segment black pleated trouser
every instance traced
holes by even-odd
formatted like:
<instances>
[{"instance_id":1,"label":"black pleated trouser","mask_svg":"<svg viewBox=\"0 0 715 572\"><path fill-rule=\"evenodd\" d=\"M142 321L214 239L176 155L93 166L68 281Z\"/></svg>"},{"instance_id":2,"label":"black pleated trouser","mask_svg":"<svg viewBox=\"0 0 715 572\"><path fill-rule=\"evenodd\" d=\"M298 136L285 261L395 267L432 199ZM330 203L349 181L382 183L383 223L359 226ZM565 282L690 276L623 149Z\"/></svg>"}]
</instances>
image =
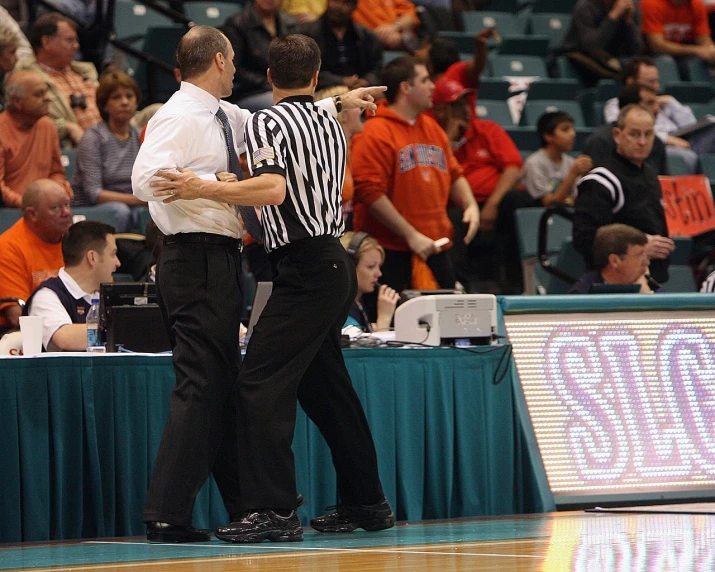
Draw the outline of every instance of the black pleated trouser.
<instances>
[{"instance_id":1,"label":"black pleated trouser","mask_svg":"<svg viewBox=\"0 0 715 572\"><path fill-rule=\"evenodd\" d=\"M296 484L294 459L291 447L295 426L297 400L311 420L316 424L329 445L337 475L338 492L344 504L373 504L384 497L378 474L376 453L371 433L360 401L354 390L344 362L340 341L341 330L357 291L355 267L337 238L326 236L299 240L268 254L274 271L273 291L253 332L239 377L239 448L242 459L239 470L241 486L242 509L296 509Z\"/></svg>"},{"instance_id":2,"label":"black pleated trouser","mask_svg":"<svg viewBox=\"0 0 715 572\"><path fill-rule=\"evenodd\" d=\"M160 258L157 276L158 299L171 341L176 384L170 398L170 411L154 466L143 513L144 522L156 521L179 525L190 525L195 497L212 472L229 514L237 513L239 505L236 390L240 360L239 333L242 299L240 287L241 261L240 240L201 233L167 236Z\"/></svg>"}]
</instances>

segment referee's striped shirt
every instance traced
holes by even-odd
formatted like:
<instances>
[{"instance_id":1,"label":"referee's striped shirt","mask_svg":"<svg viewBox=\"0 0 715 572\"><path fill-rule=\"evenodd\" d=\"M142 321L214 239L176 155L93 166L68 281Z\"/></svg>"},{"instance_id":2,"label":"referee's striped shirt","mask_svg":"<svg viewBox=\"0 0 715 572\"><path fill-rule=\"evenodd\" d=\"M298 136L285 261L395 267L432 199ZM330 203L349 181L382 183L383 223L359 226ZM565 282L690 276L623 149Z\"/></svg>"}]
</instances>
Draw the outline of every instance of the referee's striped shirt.
<instances>
[{"instance_id":1,"label":"referee's striped shirt","mask_svg":"<svg viewBox=\"0 0 715 572\"><path fill-rule=\"evenodd\" d=\"M304 238L325 235L339 237L345 232L341 208L342 189L344 181L347 145L341 126L334 117L314 104L311 96L290 96L272 107L256 112L245 125L245 138L249 168L253 176L268 173L280 174L286 178L286 197L282 205L262 206L262 220L264 228L264 245L268 252L285 245Z\"/></svg>"}]
</instances>

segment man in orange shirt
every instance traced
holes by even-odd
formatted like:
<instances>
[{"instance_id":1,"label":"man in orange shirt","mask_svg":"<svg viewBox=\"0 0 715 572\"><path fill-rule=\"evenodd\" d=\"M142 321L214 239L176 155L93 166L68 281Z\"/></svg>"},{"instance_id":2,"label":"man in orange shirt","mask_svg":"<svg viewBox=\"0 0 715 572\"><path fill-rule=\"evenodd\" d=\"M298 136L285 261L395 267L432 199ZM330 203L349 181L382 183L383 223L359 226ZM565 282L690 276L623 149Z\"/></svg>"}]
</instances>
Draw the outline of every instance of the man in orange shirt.
<instances>
[{"instance_id":1,"label":"man in orange shirt","mask_svg":"<svg viewBox=\"0 0 715 572\"><path fill-rule=\"evenodd\" d=\"M12 72L6 83L6 110L0 114L0 188L2 201L6 207L20 208L22 200L22 192L31 182L41 178L51 178L64 187L67 193L71 194L70 186L66 180L62 165L58 134L53 122L47 117L49 104L48 87L38 73L27 70Z\"/></svg>"},{"instance_id":2,"label":"man in orange shirt","mask_svg":"<svg viewBox=\"0 0 715 572\"><path fill-rule=\"evenodd\" d=\"M56 275L64 264L61 247L61 239L72 223L69 197L62 186L55 181L48 179L40 179L29 184L22 196L23 218L16 223L0 236L0 297L14 297L26 301L37 286L48 278ZM0 329L15 328L19 327L19 318L21 314L21 307L16 304L0 306Z\"/></svg>"},{"instance_id":3,"label":"man in orange shirt","mask_svg":"<svg viewBox=\"0 0 715 572\"><path fill-rule=\"evenodd\" d=\"M353 137L352 162L355 193L354 229L367 232L376 238L384 248L383 282L399 292L410 284L412 253L425 260L440 287L453 288L456 282L454 271L446 251L434 242L440 239L453 237L453 228L447 215L447 204L451 203L463 209L462 220L468 228L463 242L470 243L479 226L479 210L463 171L453 154L447 136L434 119L423 113L432 106L432 94L434 87L425 65L417 57L403 56L389 63L383 71L386 100L381 101L375 116L365 122L363 133Z\"/></svg>"},{"instance_id":4,"label":"man in orange shirt","mask_svg":"<svg viewBox=\"0 0 715 572\"><path fill-rule=\"evenodd\" d=\"M353 13L352 20L371 30L377 35L386 50L407 50L412 52L419 46L415 31L419 22L414 4L408 0L358 0L357 7Z\"/></svg>"},{"instance_id":5,"label":"man in orange shirt","mask_svg":"<svg viewBox=\"0 0 715 572\"><path fill-rule=\"evenodd\" d=\"M30 69L39 73L48 84L50 97L50 116L55 123L64 146L73 147L78 145L85 130L102 121L95 97L99 77L93 63L74 60L79 47L76 25L72 20L56 12L52 12L43 15L36 19L29 32L29 39L35 54L20 60L15 69Z\"/></svg>"}]
</instances>

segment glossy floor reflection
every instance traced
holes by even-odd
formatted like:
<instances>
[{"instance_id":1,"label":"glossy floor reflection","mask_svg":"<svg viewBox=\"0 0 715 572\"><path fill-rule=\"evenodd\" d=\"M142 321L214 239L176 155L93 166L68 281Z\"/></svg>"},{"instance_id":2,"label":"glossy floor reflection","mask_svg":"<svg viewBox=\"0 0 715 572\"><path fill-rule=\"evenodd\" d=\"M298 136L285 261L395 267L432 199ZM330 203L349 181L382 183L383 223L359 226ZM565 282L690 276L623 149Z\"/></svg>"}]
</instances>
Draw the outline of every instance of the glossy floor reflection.
<instances>
[{"instance_id":1,"label":"glossy floor reflection","mask_svg":"<svg viewBox=\"0 0 715 572\"><path fill-rule=\"evenodd\" d=\"M0 546L0 570L122 570L126 571L159 570L211 572L252 570L281 571L431 571L450 572L496 570L532 571L715 571L715 516L710 514L607 514L572 512L520 517L402 524L391 530L377 533L360 532L344 535L326 535L307 530L304 543L244 545L229 545L217 540L204 544L176 545L149 544L138 538Z\"/></svg>"}]
</instances>

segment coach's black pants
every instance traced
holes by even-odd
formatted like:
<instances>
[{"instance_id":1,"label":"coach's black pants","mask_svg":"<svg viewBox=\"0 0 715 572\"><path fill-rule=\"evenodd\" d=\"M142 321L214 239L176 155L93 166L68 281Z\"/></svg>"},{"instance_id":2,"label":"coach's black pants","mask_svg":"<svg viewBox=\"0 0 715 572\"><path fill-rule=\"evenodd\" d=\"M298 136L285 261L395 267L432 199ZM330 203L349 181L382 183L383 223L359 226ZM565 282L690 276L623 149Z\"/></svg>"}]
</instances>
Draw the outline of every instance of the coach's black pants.
<instances>
[{"instance_id":1,"label":"coach's black pants","mask_svg":"<svg viewBox=\"0 0 715 572\"><path fill-rule=\"evenodd\" d=\"M355 267L337 238L324 236L298 241L269 254L274 271L273 291L253 332L239 377L239 426L241 501L242 509L292 509L296 507L295 465L291 448L295 425L297 399L309 417L318 427L329 445L337 474L338 490L344 504L373 504L384 497L378 474L375 448L362 406L354 390L344 362L340 342L341 330L357 290Z\"/></svg>"},{"instance_id":2,"label":"coach's black pants","mask_svg":"<svg viewBox=\"0 0 715 572\"><path fill-rule=\"evenodd\" d=\"M223 244L196 242L171 242L172 237L168 237L160 258L157 276L158 298L171 340L176 383L170 399L170 411L154 466L142 520L166 522L177 525L190 525L195 496L212 472L230 515L238 511L238 452L236 440L236 386L240 362L239 331L242 296L239 285L241 269L241 256L237 241L226 238ZM194 237L202 238L198 232Z\"/></svg>"}]
</instances>

